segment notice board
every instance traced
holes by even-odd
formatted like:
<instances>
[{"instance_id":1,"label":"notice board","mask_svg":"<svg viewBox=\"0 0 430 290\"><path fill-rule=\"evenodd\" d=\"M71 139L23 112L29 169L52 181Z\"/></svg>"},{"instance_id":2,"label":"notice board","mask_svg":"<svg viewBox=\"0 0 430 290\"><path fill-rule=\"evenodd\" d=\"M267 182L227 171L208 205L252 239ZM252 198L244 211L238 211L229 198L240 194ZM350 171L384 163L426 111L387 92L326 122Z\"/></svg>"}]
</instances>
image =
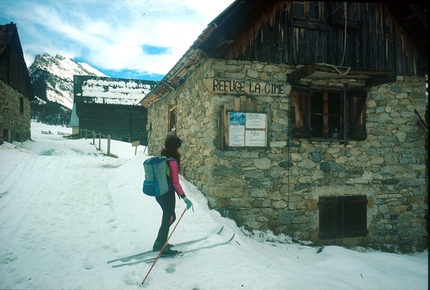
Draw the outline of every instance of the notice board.
<instances>
[{"instance_id":1,"label":"notice board","mask_svg":"<svg viewBox=\"0 0 430 290\"><path fill-rule=\"evenodd\" d=\"M267 147L267 113L254 113L244 112L230 111L228 118L229 121L228 126L228 137L227 139L229 147Z\"/></svg>"}]
</instances>

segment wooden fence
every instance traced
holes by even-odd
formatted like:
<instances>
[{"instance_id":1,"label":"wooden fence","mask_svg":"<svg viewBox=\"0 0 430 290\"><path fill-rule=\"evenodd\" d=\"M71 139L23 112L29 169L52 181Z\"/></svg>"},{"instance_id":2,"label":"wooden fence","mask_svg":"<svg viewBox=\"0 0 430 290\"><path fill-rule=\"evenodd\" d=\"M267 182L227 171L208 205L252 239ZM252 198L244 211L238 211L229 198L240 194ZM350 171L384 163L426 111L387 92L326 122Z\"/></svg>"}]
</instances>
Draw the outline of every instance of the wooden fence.
<instances>
[{"instance_id":1,"label":"wooden fence","mask_svg":"<svg viewBox=\"0 0 430 290\"><path fill-rule=\"evenodd\" d=\"M93 139L93 143L90 143L95 146L96 146L97 150L102 150L102 139L107 139L106 151L106 155L114 157L115 155L111 154L111 137L108 133L108 135L104 135L100 132L95 132L95 130L82 129L79 132L80 137L84 137L86 141L89 137L89 136ZM138 154L137 153L137 148L140 144L140 141L134 141L131 145L136 148L135 149L134 155ZM96 143L96 139L98 139L98 148L96 144Z\"/></svg>"}]
</instances>

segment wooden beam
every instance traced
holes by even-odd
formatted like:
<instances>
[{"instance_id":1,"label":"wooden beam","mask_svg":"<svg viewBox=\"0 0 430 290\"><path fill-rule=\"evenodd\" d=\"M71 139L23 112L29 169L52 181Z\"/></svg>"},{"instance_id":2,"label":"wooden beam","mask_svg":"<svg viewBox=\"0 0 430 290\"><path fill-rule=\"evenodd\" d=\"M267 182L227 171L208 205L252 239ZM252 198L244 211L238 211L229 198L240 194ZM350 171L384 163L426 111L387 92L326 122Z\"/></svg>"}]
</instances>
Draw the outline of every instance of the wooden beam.
<instances>
[{"instance_id":1,"label":"wooden beam","mask_svg":"<svg viewBox=\"0 0 430 290\"><path fill-rule=\"evenodd\" d=\"M397 75L395 74L389 74L385 75L377 75L372 77L367 80L366 81L366 87L378 86L378 85L395 82L397 77Z\"/></svg>"},{"instance_id":2,"label":"wooden beam","mask_svg":"<svg viewBox=\"0 0 430 290\"><path fill-rule=\"evenodd\" d=\"M415 15L419 20L425 29L426 30L428 30L428 21L427 17L425 13L417 4L413 3L409 4L410 9L411 8Z\"/></svg>"},{"instance_id":3,"label":"wooden beam","mask_svg":"<svg viewBox=\"0 0 430 290\"><path fill-rule=\"evenodd\" d=\"M287 80L290 83L294 83L300 81L301 78L303 78L307 77L311 75L315 72L315 69L313 67L309 66L305 66L301 68L294 71L292 74L288 75Z\"/></svg>"}]
</instances>

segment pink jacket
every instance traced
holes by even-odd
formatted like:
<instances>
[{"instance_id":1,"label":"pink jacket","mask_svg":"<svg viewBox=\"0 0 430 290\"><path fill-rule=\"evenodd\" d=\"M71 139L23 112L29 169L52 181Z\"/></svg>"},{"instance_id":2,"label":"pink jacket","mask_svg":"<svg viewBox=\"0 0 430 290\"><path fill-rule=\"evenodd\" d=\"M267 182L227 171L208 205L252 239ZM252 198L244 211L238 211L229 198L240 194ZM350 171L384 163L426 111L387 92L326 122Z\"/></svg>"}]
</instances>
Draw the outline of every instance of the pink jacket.
<instances>
[{"instance_id":1,"label":"pink jacket","mask_svg":"<svg viewBox=\"0 0 430 290\"><path fill-rule=\"evenodd\" d=\"M177 160L173 159L174 160L170 160L169 164L170 170L170 174L173 186L178 195L182 198L183 194L184 196L184 191L179 181L179 177L178 172L179 174L179 168Z\"/></svg>"}]
</instances>

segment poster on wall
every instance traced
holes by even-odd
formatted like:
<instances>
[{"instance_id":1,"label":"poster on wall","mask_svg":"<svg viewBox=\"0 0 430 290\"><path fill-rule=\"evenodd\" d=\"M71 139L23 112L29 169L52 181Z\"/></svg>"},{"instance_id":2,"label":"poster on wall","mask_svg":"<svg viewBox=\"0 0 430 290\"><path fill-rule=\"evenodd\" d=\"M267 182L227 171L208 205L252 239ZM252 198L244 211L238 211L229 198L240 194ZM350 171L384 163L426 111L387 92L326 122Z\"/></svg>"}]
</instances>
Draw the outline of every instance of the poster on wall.
<instances>
[{"instance_id":1,"label":"poster on wall","mask_svg":"<svg viewBox=\"0 0 430 290\"><path fill-rule=\"evenodd\" d=\"M267 147L267 114L263 113L229 112L229 137L228 141L230 147Z\"/></svg>"},{"instance_id":2,"label":"poster on wall","mask_svg":"<svg viewBox=\"0 0 430 290\"><path fill-rule=\"evenodd\" d=\"M230 122L229 142L230 146L239 147L243 147L245 143L245 113L243 112L230 112L230 116L229 120Z\"/></svg>"},{"instance_id":3,"label":"poster on wall","mask_svg":"<svg viewBox=\"0 0 430 290\"><path fill-rule=\"evenodd\" d=\"M245 146L252 147L265 147L266 145L266 140L265 131L259 130L246 130L246 134L245 138L246 142L245 141Z\"/></svg>"},{"instance_id":4,"label":"poster on wall","mask_svg":"<svg viewBox=\"0 0 430 290\"><path fill-rule=\"evenodd\" d=\"M235 125L231 125L230 128L230 143L229 141L230 146L237 147L241 147L245 146L245 127L243 126Z\"/></svg>"},{"instance_id":5,"label":"poster on wall","mask_svg":"<svg viewBox=\"0 0 430 290\"><path fill-rule=\"evenodd\" d=\"M246 113L245 120L246 118L246 128L249 129L265 129L266 127L266 114L256 113Z\"/></svg>"}]
</instances>

